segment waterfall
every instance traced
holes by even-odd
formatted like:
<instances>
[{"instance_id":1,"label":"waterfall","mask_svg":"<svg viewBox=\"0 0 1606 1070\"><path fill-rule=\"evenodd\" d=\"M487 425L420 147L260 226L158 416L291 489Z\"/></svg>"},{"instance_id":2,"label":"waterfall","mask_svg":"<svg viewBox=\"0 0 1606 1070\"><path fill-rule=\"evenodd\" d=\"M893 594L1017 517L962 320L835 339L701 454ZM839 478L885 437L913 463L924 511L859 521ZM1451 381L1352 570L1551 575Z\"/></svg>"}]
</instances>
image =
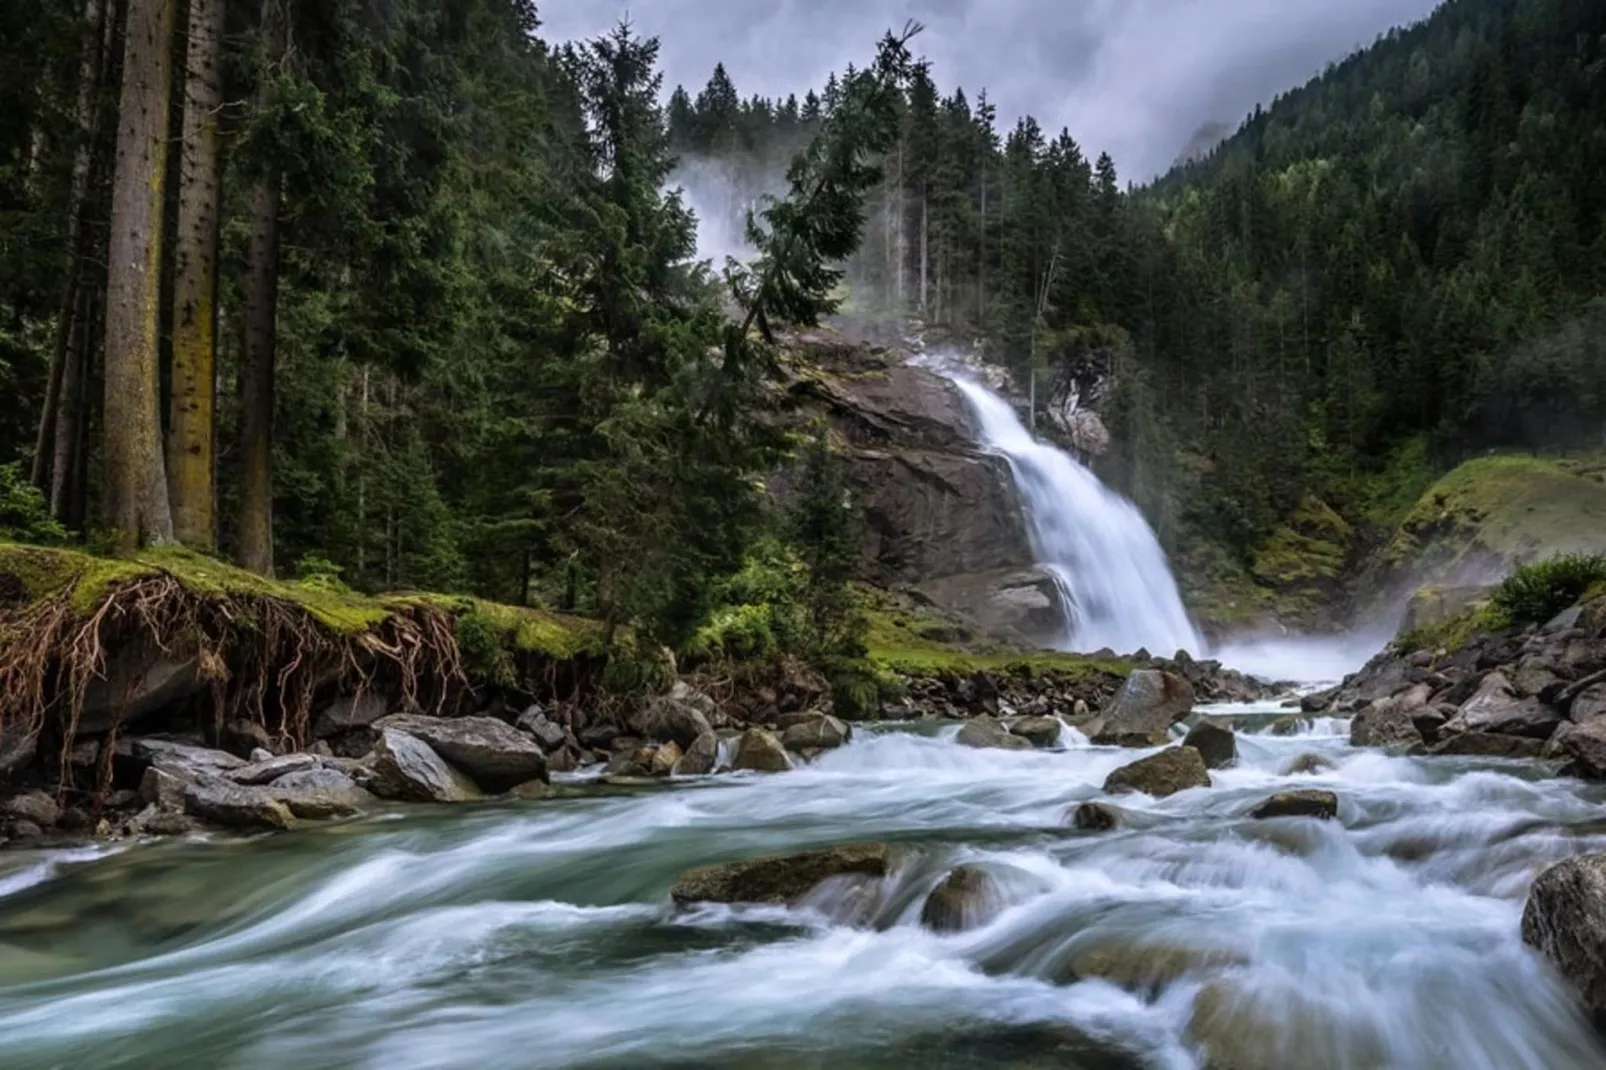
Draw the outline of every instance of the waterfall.
<instances>
[{"instance_id":1,"label":"waterfall","mask_svg":"<svg viewBox=\"0 0 1606 1070\"><path fill-rule=\"evenodd\" d=\"M948 375L965 396L975 416L982 444L1008 460L1019 495L1037 565L1054 577L1061 590L1069 618L1060 647L1082 653L1107 648L1126 653L1142 648L1163 656L1181 650L1201 654L1205 645L1185 610L1164 553L1152 529L1134 504L1106 486L1090 470L1063 451L1034 439L1006 400L963 375Z\"/></svg>"}]
</instances>

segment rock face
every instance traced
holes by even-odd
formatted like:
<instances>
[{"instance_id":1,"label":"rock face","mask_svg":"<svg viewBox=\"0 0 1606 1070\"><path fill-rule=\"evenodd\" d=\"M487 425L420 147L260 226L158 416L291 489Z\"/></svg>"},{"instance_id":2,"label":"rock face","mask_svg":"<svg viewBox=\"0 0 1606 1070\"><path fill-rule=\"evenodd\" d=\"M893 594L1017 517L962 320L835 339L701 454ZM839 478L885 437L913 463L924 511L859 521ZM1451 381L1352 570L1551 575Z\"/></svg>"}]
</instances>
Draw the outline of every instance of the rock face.
<instances>
[{"instance_id":1,"label":"rock face","mask_svg":"<svg viewBox=\"0 0 1606 1070\"><path fill-rule=\"evenodd\" d=\"M1000 721L990 717L978 717L967 722L961 727L955 741L964 746L981 749L1032 749L1032 744L1029 740L1010 733Z\"/></svg>"},{"instance_id":2,"label":"rock face","mask_svg":"<svg viewBox=\"0 0 1606 1070\"><path fill-rule=\"evenodd\" d=\"M359 695L353 694L339 696L323 708L315 719L313 733L315 738L323 739L359 728L367 728L389 712L389 700L382 694L371 691L366 691Z\"/></svg>"},{"instance_id":3,"label":"rock face","mask_svg":"<svg viewBox=\"0 0 1606 1070\"><path fill-rule=\"evenodd\" d=\"M1034 644L1044 644L1063 634L1066 615L1059 587L1053 577L1035 567L998 569L930 580L916 588L918 593L962 618L989 635L1016 638Z\"/></svg>"},{"instance_id":4,"label":"rock face","mask_svg":"<svg viewBox=\"0 0 1606 1070\"><path fill-rule=\"evenodd\" d=\"M474 781L451 765L427 743L394 727L383 728L374 749L373 784L374 791L383 797L426 802L460 802L480 799L484 796Z\"/></svg>"},{"instance_id":5,"label":"rock face","mask_svg":"<svg viewBox=\"0 0 1606 1070\"><path fill-rule=\"evenodd\" d=\"M792 762L781 742L771 732L758 728L750 728L740 737L732 764L734 769L762 772L783 772L792 769Z\"/></svg>"},{"instance_id":6,"label":"rock face","mask_svg":"<svg viewBox=\"0 0 1606 1070\"><path fill-rule=\"evenodd\" d=\"M1606 1026L1606 853L1569 858L1544 870L1533 883L1522 917L1522 939L1540 953L1572 985L1598 1026Z\"/></svg>"},{"instance_id":7,"label":"rock face","mask_svg":"<svg viewBox=\"0 0 1606 1070\"><path fill-rule=\"evenodd\" d=\"M115 646L101 675L92 681L86 691L77 724L77 731L86 736L107 732L117 720L126 726L146 716L201 692L207 686L201 678L198 659L191 657L171 657L138 643Z\"/></svg>"},{"instance_id":8,"label":"rock face","mask_svg":"<svg viewBox=\"0 0 1606 1070\"><path fill-rule=\"evenodd\" d=\"M1201 721L1189 731L1183 742L1183 746L1198 750L1208 769L1221 769L1232 765L1237 761L1236 738L1232 730L1209 721Z\"/></svg>"},{"instance_id":9,"label":"rock face","mask_svg":"<svg viewBox=\"0 0 1606 1070\"><path fill-rule=\"evenodd\" d=\"M1137 747L1162 745L1167 741L1171 727L1190 713L1196 700L1193 686L1180 675L1156 669L1140 669L1132 672L1102 714L1102 725L1092 738L1095 743Z\"/></svg>"},{"instance_id":10,"label":"rock face","mask_svg":"<svg viewBox=\"0 0 1606 1070\"><path fill-rule=\"evenodd\" d=\"M1298 790L1277 794L1265 800L1251 811L1249 816L1256 819L1264 819L1286 817L1310 817L1328 820L1337 818L1338 798L1333 792L1310 790Z\"/></svg>"},{"instance_id":11,"label":"rock face","mask_svg":"<svg viewBox=\"0 0 1606 1070\"><path fill-rule=\"evenodd\" d=\"M848 845L814 852L760 858L699 868L682 873L670 893L673 900L682 905L697 902L735 903L788 903L797 900L827 878L852 875L879 879L890 873L895 855L887 845L878 843Z\"/></svg>"},{"instance_id":12,"label":"rock face","mask_svg":"<svg viewBox=\"0 0 1606 1070\"><path fill-rule=\"evenodd\" d=\"M465 773L485 792L498 793L530 780L548 781L549 777L545 752L530 737L495 719L487 717L439 718L404 714L390 716L375 723L378 728L397 730L422 741L453 766Z\"/></svg>"},{"instance_id":13,"label":"rock face","mask_svg":"<svg viewBox=\"0 0 1606 1070\"><path fill-rule=\"evenodd\" d=\"M269 784L286 775L316 768L321 763L314 755L301 753L269 758L226 772L226 778L238 784L252 786Z\"/></svg>"},{"instance_id":14,"label":"rock face","mask_svg":"<svg viewBox=\"0 0 1606 1070\"><path fill-rule=\"evenodd\" d=\"M963 932L982 926L996 913L999 895L995 882L984 870L972 865L961 865L949 873L928 896L922 908L921 924L936 932Z\"/></svg>"},{"instance_id":15,"label":"rock face","mask_svg":"<svg viewBox=\"0 0 1606 1070\"><path fill-rule=\"evenodd\" d=\"M1113 771L1104 782L1104 790L1111 793L1140 792L1159 798L1192 788L1212 786L1208 771L1200 752L1191 747L1181 746L1171 748Z\"/></svg>"}]
</instances>

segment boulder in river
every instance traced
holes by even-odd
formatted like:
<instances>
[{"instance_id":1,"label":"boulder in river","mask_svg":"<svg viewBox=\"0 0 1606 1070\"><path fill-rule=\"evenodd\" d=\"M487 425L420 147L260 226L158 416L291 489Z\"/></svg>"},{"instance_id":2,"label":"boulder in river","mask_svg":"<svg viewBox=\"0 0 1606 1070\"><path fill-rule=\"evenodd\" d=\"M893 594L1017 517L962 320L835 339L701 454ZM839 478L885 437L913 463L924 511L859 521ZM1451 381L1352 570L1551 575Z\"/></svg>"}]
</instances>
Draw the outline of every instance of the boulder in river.
<instances>
[{"instance_id":1,"label":"boulder in river","mask_svg":"<svg viewBox=\"0 0 1606 1070\"><path fill-rule=\"evenodd\" d=\"M1295 758L1282 773L1286 776L1305 775L1314 775L1332 770L1336 768L1332 761L1318 754L1312 753L1305 753Z\"/></svg>"},{"instance_id":2,"label":"boulder in river","mask_svg":"<svg viewBox=\"0 0 1606 1070\"><path fill-rule=\"evenodd\" d=\"M290 809L267 788L239 785L215 777L186 784L183 795L185 812L204 821L229 827L284 829L293 825L293 815Z\"/></svg>"},{"instance_id":3,"label":"boulder in river","mask_svg":"<svg viewBox=\"0 0 1606 1070\"><path fill-rule=\"evenodd\" d=\"M965 864L955 868L927 896L921 911L921 922L926 928L943 933L968 931L986 924L996 912L1000 898L996 882L986 871L975 865Z\"/></svg>"},{"instance_id":4,"label":"boulder in river","mask_svg":"<svg viewBox=\"0 0 1606 1070\"><path fill-rule=\"evenodd\" d=\"M1119 827L1121 820L1119 810L1107 804L1096 802L1084 802L1076 807L1071 815L1071 823L1074 828L1083 831L1105 831Z\"/></svg>"},{"instance_id":5,"label":"boulder in river","mask_svg":"<svg viewBox=\"0 0 1606 1070\"><path fill-rule=\"evenodd\" d=\"M1566 859L1545 869L1533 882L1523 913L1521 926L1522 940L1546 959L1574 989L1598 1026L1606 1027L1606 854L1589 854Z\"/></svg>"},{"instance_id":6,"label":"boulder in river","mask_svg":"<svg viewBox=\"0 0 1606 1070\"><path fill-rule=\"evenodd\" d=\"M1249 816L1255 819L1265 819L1287 817L1311 817L1324 820L1336 819L1338 810L1338 797L1332 792L1316 790L1294 790L1273 795L1250 811Z\"/></svg>"},{"instance_id":7,"label":"boulder in river","mask_svg":"<svg viewBox=\"0 0 1606 1070\"><path fill-rule=\"evenodd\" d=\"M980 716L967 721L960 729L955 738L960 745L981 749L1032 749L1032 743L1023 737L1013 734L998 720L989 716Z\"/></svg>"},{"instance_id":8,"label":"boulder in river","mask_svg":"<svg viewBox=\"0 0 1606 1070\"><path fill-rule=\"evenodd\" d=\"M1192 788L1212 786L1207 767L1199 751L1191 747L1176 746L1117 769L1110 773L1104 784L1104 790L1111 793L1140 792L1159 798Z\"/></svg>"},{"instance_id":9,"label":"boulder in river","mask_svg":"<svg viewBox=\"0 0 1606 1070\"><path fill-rule=\"evenodd\" d=\"M1551 741L1551 745L1572 760L1578 773L1590 779L1606 779L1606 717L1597 717L1580 724L1568 723L1561 726Z\"/></svg>"},{"instance_id":10,"label":"boulder in river","mask_svg":"<svg viewBox=\"0 0 1606 1070\"><path fill-rule=\"evenodd\" d=\"M307 820L322 820L352 816L373 806L377 801L374 796L341 771L332 768L318 767L289 772L266 786L266 791L289 808L296 818Z\"/></svg>"},{"instance_id":11,"label":"boulder in river","mask_svg":"<svg viewBox=\"0 0 1606 1070\"><path fill-rule=\"evenodd\" d=\"M1207 720L1194 724L1183 741L1183 746L1193 748L1199 751L1208 769L1221 769L1232 765L1237 761L1236 737L1231 729Z\"/></svg>"},{"instance_id":12,"label":"boulder in river","mask_svg":"<svg viewBox=\"0 0 1606 1070\"><path fill-rule=\"evenodd\" d=\"M1541 757L1546 744L1540 739L1487 732L1472 732L1458 735L1452 735L1425 749L1425 753L1434 756L1451 756L1526 759Z\"/></svg>"},{"instance_id":13,"label":"boulder in river","mask_svg":"<svg viewBox=\"0 0 1606 1070\"><path fill-rule=\"evenodd\" d=\"M797 900L828 878L847 876L883 878L891 871L895 856L891 848L882 843L861 843L802 853L764 857L698 868L681 874L670 893L673 900L680 905L699 902L732 903L789 903Z\"/></svg>"},{"instance_id":14,"label":"boulder in river","mask_svg":"<svg viewBox=\"0 0 1606 1070\"><path fill-rule=\"evenodd\" d=\"M698 776L713 773L717 765L719 742L718 736L714 732L710 731L699 736L675 764L670 774L674 776Z\"/></svg>"},{"instance_id":15,"label":"boulder in river","mask_svg":"<svg viewBox=\"0 0 1606 1070\"><path fill-rule=\"evenodd\" d=\"M1093 738L1093 743L1140 747L1162 745L1168 740L1171 727L1190 713L1196 700L1193 686L1181 676L1158 669L1141 669L1131 672L1101 716L1101 724Z\"/></svg>"},{"instance_id":16,"label":"boulder in river","mask_svg":"<svg viewBox=\"0 0 1606 1070\"><path fill-rule=\"evenodd\" d=\"M398 730L424 742L454 767L471 778L482 791L498 793L530 780L549 780L546 754L533 739L499 720L488 717L441 718L399 713L382 719L375 725L381 729Z\"/></svg>"},{"instance_id":17,"label":"boulder in river","mask_svg":"<svg viewBox=\"0 0 1606 1070\"><path fill-rule=\"evenodd\" d=\"M851 730L848 725L834 716L821 712L786 715L781 742L787 750L828 749L842 746L851 737Z\"/></svg>"},{"instance_id":18,"label":"boulder in river","mask_svg":"<svg viewBox=\"0 0 1606 1070\"><path fill-rule=\"evenodd\" d=\"M394 727L382 728L374 749L375 758L372 770L372 785L375 792L383 797L424 802L461 802L482 799L482 792L473 780L453 766L425 742Z\"/></svg>"},{"instance_id":19,"label":"boulder in river","mask_svg":"<svg viewBox=\"0 0 1606 1070\"><path fill-rule=\"evenodd\" d=\"M1026 739L1033 746L1040 749L1052 748L1058 745L1065 726L1059 718L1051 716L1030 716L1014 718L1004 723L1010 734Z\"/></svg>"},{"instance_id":20,"label":"boulder in river","mask_svg":"<svg viewBox=\"0 0 1606 1070\"><path fill-rule=\"evenodd\" d=\"M783 746L773 733L761 728L749 728L743 733L738 742L732 765L733 769L763 772L783 772L792 769L792 762Z\"/></svg>"}]
</instances>

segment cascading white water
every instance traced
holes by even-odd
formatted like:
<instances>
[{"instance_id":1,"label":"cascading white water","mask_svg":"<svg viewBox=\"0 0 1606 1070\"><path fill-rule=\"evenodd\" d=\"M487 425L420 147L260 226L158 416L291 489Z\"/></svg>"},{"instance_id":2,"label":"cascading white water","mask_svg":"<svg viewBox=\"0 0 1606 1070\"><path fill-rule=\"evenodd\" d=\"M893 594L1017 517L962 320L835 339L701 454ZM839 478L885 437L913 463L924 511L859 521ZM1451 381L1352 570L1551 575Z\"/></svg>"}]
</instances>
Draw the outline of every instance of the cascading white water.
<instances>
[{"instance_id":1,"label":"cascading white water","mask_svg":"<svg viewBox=\"0 0 1606 1070\"><path fill-rule=\"evenodd\" d=\"M1061 645L1068 650L1087 652L1107 648L1128 654L1141 648L1165 656L1181 650L1200 655L1205 645L1187 613L1163 551L1152 529L1134 504L1103 484L1093 472L1059 449L1035 440L1006 400L963 375L950 375L973 409L983 444L1008 460L1020 495L1035 558L1060 586L1070 619Z\"/></svg>"}]
</instances>

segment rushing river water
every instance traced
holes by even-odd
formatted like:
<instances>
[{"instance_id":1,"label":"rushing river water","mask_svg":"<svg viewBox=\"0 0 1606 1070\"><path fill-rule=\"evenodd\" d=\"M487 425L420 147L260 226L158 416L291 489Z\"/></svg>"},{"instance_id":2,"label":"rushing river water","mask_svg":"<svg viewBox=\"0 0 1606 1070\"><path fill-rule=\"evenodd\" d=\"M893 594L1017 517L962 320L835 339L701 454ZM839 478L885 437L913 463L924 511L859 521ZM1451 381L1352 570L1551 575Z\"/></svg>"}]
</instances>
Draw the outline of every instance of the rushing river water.
<instances>
[{"instance_id":1,"label":"rushing river water","mask_svg":"<svg viewBox=\"0 0 1606 1070\"><path fill-rule=\"evenodd\" d=\"M1348 747L1343 722L1319 721L1298 737L1240 734L1240 766L1215 774L1217 786L1165 798L1123 797L1128 828L1090 834L1069 829L1064 814L1138 753L1087 746L1069 732L1058 752L981 751L955 745L951 728L870 732L806 769L770 777L728 776L662 789L571 781L567 797L531 803L401 810L356 822L260 838L156 843L104 854L6 858L0 874L0 1066L82 1068L711 1068L1194 1067L1198 1040L1215 1042L1219 1067L1545 1069L1606 1066L1606 1055L1517 933L1524 893L1538 866L1606 843L1601 790L1513 764L1398 758ZM807 909L712 907L677 913L666 895L678 871L701 863L863 839L894 841L907 859L859 927L834 922L830 897ZM917 924L923 894L960 861L985 866L1005 894L1001 912L978 931L938 936ZM1248 821L1242 814L1270 792L1291 786L1331 788L1341 796L1340 821ZM1302 754L1325 756L1334 766L1315 775L1283 775ZM1101 974L1150 980L1133 988L1079 978L1102 956Z\"/></svg>"}]
</instances>

